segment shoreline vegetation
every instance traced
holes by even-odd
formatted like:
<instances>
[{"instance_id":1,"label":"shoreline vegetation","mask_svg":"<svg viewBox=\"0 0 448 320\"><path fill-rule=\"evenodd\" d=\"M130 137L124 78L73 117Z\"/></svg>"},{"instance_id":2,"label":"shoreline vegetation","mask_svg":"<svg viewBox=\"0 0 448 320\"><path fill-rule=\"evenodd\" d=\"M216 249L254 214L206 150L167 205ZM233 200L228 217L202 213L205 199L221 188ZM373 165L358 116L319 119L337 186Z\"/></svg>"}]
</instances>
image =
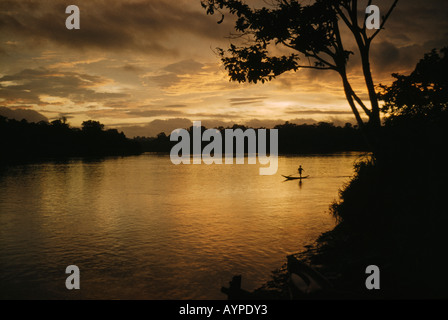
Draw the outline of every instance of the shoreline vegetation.
<instances>
[{"instance_id":1,"label":"shoreline vegetation","mask_svg":"<svg viewBox=\"0 0 448 320\"><path fill-rule=\"evenodd\" d=\"M445 148L448 137L448 47L439 51L434 50L424 56L410 75L392 74L396 81L390 86L379 85L378 96L383 102L384 123L379 134L380 148L370 156L355 164L355 175L351 181L340 189L339 200L330 205L330 212L338 222L334 229L321 235L314 243L295 255L296 259L314 268L334 285L333 290L322 290L314 294L303 293L302 298L369 299L448 299L448 276L446 272L448 265L448 258L446 254L446 228L448 221L445 198L448 191ZM261 297L276 299L290 298L291 282L285 265L272 274L272 280L251 294ZM380 290L370 290L366 289L366 268L371 265L377 265L380 271Z\"/></svg>"},{"instance_id":2,"label":"shoreline vegetation","mask_svg":"<svg viewBox=\"0 0 448 320\"><path fill-rule=\"evenodd\" d=\"M6 163L10 164L28 162L66 159L76 157L94 157L138 155L145 153L152 153L169 154L172 148L176 145L178 141L170 141L170 136L162 132L155 137L141 137L127 138L124 133L114 129L105 129L103 124L97 121L90 120L83 123L81 128L70 127L64 118L50 122L41 121L37 123L24 120L19 121L0 116L0 148L2 152L0 163ZM335 126L331 123L323 122L311 125L298 125L287 122L282 125L278 125L274 128L279 130L279 155L322 153L331 153L355 151L363 151L367 149L358 128L348 123L343 127ZM222 132L227 129L240 129L245 130L250 128L243 126L235 125L230 128L216 128ZM186 129L191 132L193 127ZM226 143L223 138L223 148ZM203 126L202 132L207 129Z\"/></svg>"},{"instance_id":3,"label":"shoreline vegetation","mask_svg":"<svg viewBox=\"0 0 448 320\"><path fill-rule=\"evenodd\" d=\"M352 151L367 151L367 145L358 127L348 123L343 126L336 126L332 123L328 122L321 122L309 125L305 124L298 125L287 121L283 124L274 127L278 132L279 139L278 144L278 151L280 155L295 154L326 153L330 153ZM179 142L171 141L169 136L163 132L154 137L149 138L143 137L135 137L134 140L140 143L144 152L149 152L170 153L171 149ZM226 128L222 127L214 128L223 136L222 147L223 151L225 148L225 130L236 130L240 129L244 132L249 129L267 129L265 128L250 128L246 126L236 124L231 127ZM193 126L187 129L191 137L193 130ZM201 126L201 135L208 128ZM202 145L200 150L208 144L201 140Z\"/></svg>"},{"instance_id":4,"label":"shoreline vegetation","mask_svg":"<svg viewBox=\"0 0 448 320\"><path fill-rule=\"evenodd\" d=\"M0 148L2 152L0 159L0 163L5 163L9 164L50 160L59 160L74 157L94 157L135 155L141 153L138 143L127 138L124 134L115 129L104 129L104 125L99 122L90 120L83 123L81 128L73 128L67 123L65 118L53 121L50 123L43 121L37 123L24 120L19 121L2 117L0 117Z\"/></svg>"}]
</instances>

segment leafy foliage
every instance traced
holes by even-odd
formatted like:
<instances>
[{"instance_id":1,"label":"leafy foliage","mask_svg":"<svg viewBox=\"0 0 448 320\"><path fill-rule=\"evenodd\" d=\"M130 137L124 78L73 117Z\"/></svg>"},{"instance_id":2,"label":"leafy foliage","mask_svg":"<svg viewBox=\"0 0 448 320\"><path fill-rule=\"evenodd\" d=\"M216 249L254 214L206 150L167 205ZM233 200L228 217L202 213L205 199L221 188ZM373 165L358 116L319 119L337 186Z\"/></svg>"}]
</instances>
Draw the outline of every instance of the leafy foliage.
<instances>
[{"instance_id":1,"label":"leafy foliage","mask_svg":"<svg viewBox=\"0 0 448 320\"><path fill-rule=\"evenodd\" d=\"M297 0L273 0L268 7L252 8L242 0L201 0L202 7L211 15L219 12L222 16L218 23L223 23L225 10L236 18L234 29L237 33L232 40L243 39L243 44L232 43L228 50L218 49L219 54L232 81L254 83L270 81L286 72L304 69L330 70L338 72L341 77L346 97L360 128L364 131L366 137L374 146L377 141L375 136L381 124L378 100L370 68L369 53L372 41L384 26L399 0L394 0L380 25L380 29L369 33L365 24L359 25L358 0L317 0L313 1ZM352 87L348 78L347 65L350 55L355 54L345 49L340 29L340 22L348 27L358 47L362 63L362 70L367 88L371 107L369 109ZM369 122L367 127L360 113L359 108L368 116Z\"/></svg>"},{"instance_id":2,"label":"leafy foliage","mask_svg":"<svg viewBox=\"0 0 448 320\"><path fill-rule=\"evenodd\" d=\"M336 12L328 1L317 1L311 5L304 5L297 1L279 1L276 6L269 8L253 9L241 1L229 1L210 0L202 2L203 7L207 9L207 14L214 14L216 10L220 12L226 7L230 13L237 16L235 24L235 30L243 35L249 36L251 44L241 47L232 44L227 52L219 48L219 52L232 80L240 82L250 82L255 83L269 81L281 74L291 70L296 71L300 68L331 69L335 66L321 58L318 54L334 55L330 48L338 48L338 43L335 27L337 20ZM286 54L279 56L271 56L268 49L270 45L279 45L302 54L306 57L314 60L314 64L299 65L300 55L293 53ZM343 55L347 61L350 52L344 50ZM225 57L228 52L231 57Z\"/></svg>"},{"instance_id":3,"label":"leafy foliage","mask_svg":"<svg viewBox=\"0 0 448 320\"><path fill-rule=\"evenodd\" d=\"M328 153L334 152L353 151L365 151L367 147L358 128L348 123L343 127L337 126L331 123L323 122L315 124L303 124L299 125L287 122L286 123L274 126L279 132L278 150L280 154ZM149 138L138 137L134 139L141 144L144 151L168 153L177 142L170 141L170 137L161 132L157 137ZM235 124L229 128L221 127L217 128L223 138L222 143L222 150L225 150L225 129L240 129L244 131L250 128ZM202 148L209 144L207 142L202 142ZM192 126L188 130L192 135ZM203 126L202 131L207 130ZM192 139L189 143L193 144Z\"/></svg>"},{"instance_id":4,"label":"leafy foliage","mask_svg":"<svg viewBox=\"0 0 448 320\"><path fill-rule=\"evenodd\" d=\"M104 129L104 125L96 121L84 121L82 130L78 128L71 128L64 118L47 123L48 122L30 123L25 120L19 121L0 117L0 162L12 162L32 160L47 158L55 158L79 156L98 156L121 155L136 154L140 153L140 146L137 142L127 139L123 133L119 132L115 129Z\"/></svg>"},{"instance_id":5,"label":"leafy foliage","mask_svg":"<svg viewBox=\"0 0 448 320\"><path fill-rule=\"evenodd\" d=\"M414 71L409 75L392 74L396 80L391 86L379 85L379 98L385 102L385 104L382 110L388 117L389 122L397 121L398 118L435 117L440 113L446 111L448 104L448 48L444 48L440 50L441 56L437 50L433 50L425 56L417 65Z\"/></svg>"},{"instance_id":6,"label":"leafy foliage","mask_svg":"<svg viewBox=\"0 0 448 320\"><path fill-rule=\"evenodd\" d=\"M327 248L331 253L330 264L339 269L346 281L350 281L354 271L373 261L387 268L387 278L382 279L382 288L388 288L392 297L428 298L445 296L448 279L445 271L448 265L448 260L445 254L447 216L445 198L448 191L446 182L448 178L445 152L448 135L447 82L447 49L443 49L439 52L435 50L425 55L409 76L395 74L396 81L391 86L381 85L379 96L385 103L383 110L387 115L385 126L381 129L382 149L374 158L363 159L356 167L356 176L344 188L340 193L340 200L332 205L331 211L339 223L336 229L331 232L331 243ZM415 275L425 275L416 282Z\"/></svg>"}]
</instances>

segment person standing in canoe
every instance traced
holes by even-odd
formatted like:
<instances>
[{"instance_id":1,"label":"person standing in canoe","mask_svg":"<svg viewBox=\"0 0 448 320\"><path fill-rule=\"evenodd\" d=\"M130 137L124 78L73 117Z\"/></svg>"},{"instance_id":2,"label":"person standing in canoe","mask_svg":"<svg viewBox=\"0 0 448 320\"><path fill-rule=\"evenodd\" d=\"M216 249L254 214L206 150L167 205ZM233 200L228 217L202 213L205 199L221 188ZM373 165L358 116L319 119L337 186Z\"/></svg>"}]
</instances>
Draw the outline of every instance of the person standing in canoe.
<instances>
[{"instance_id":1,"label":"person standing in canoe","mask_svg":"<svg viewBox=\"0 0 448 320\"><path fill-rule=\"evenodd\" d=\"M301 179L302 177L302 173L304 170L301 165L300 165L298 169L298 172Z\"/></svg>"}]
</instances>

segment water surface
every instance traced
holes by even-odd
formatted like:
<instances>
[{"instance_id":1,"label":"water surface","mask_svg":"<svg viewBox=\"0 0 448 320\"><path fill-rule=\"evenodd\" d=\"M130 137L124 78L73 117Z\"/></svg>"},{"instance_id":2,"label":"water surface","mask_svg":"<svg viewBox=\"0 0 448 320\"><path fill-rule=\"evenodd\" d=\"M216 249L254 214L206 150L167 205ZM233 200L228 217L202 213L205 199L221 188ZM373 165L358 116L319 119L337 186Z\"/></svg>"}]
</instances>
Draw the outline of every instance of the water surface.
<instances>
[{"instance_id":1,"label":"water surface","mask_svg":"<svg viewBox=\"0 0 448 320\"><path fill-rule=\"evenodd\" d=\"M345 154L280 157L278 174L271 176L260 176L258 165L189 165L173 166L168 156L144 155L140 156L87 161L82 159L11 167L0 171L0 298L60 299L226 299L220 291L221 286L227 286L233 275L243 274L243 288L252 290L269 280L270 272L284 264L286 255L297 252L334 226L334 220L329 214L329 204L338 197L338 191L353 173L353 164L359 156L358 152ZM81 290L70 291L65 288L65 268L73 263L81 269ZM294 174L300 163L311 178L300 184L296 181L285 182L280 174Z\"/></svg>"}]
</instances>

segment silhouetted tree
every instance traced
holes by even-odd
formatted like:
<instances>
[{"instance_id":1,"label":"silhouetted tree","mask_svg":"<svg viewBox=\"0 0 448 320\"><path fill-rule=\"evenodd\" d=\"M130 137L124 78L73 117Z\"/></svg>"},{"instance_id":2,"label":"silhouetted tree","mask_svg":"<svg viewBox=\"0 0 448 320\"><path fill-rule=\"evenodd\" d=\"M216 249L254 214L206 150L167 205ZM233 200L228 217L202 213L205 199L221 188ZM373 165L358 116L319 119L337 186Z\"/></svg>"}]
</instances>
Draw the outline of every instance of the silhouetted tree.
<instances>
[{"instance_id":1,"label":"silhouetted tree","mask_svg":"<svg viewBox=\"0 0 448 320\"><path fill-rule=\"evenodd\" d=\"M392 153L407 154L409 158L425 158L432 156L436 162L441 156L434 150L440 150L448 138L448 47L439 51L433 50L424 56L416 66L414 71L408 75L393 74L395 81L390 85L380 85L378 92L379 98L386 103L382 109L385 114L385 127L383 131L383 146L388 148L388 157Z\"/></svg>"},{"instance_id":2,"label":"silhouetted tree","mask_svg":"<svg viewBox=\"0 0 448 320\"><path fill-rule=\"evenodd\" d=\"M137 154L141 153L141 147L137 141L133 141L126 138L123 132L119 132L115 129L111 129L104 131L104 125L95 121L87 121L83 123L83 129L75 128L70 128L66 120L62 118L49 123L42 121L38 123L30 123L25 120L19 121L13 119L9 119L0 116L0 164L3 163L41 159L50 157L55 158L77 156L97 156L118 155Z\"/></svg>"},{"instance_id":3,"label":"silhouetted tree","mask_svg":"<svg viewBox=\"0 0 448 320\"><path fill-rule=\"evenodd\" d=\"M219 23L224 19L224 8L237 17L235 28L238 37L244 37L245 41L242 47L231 43L229 50L218 49L219 54L230 76L231 80L241 82L251 82L255 83L269 81L287 71L303 69L331 70L336 72L340 75L347 100L355 116L360 128L364 130L371 144L377 145L377 131L380 126L380 109L371 71L369 54L372 42L384 26L396 5L398 0L393 1L389 9L384 17L378 30L369 31L364 22L366 14L362 13L364 19L360 19L359 14L358 0L318 0L314 1L294 0L273 0L269 8L264 7L260 9L252 8L242 0L201 0L202 6L207 10L207 14L222 13L222 18ZM354 91L349 81L347 65L350 56L353 52L348 51L344 48L340 24L347 26L358 47L362 63L362 70L370 101L370 109ZM369 119L367 127L360 113L359 107ZM289 52L282 55L273 55L272 46L277 47L276 52ZM373 0L369 0L366 4L371 5Z\"/></svg>"},{"instance_id":4,"label":"silhouetted tree","mask_svg":"<svg viewBox=\"0 0 448 320\"><path fill-rule=\"evenodd\" d=\"M82 130L85 131L95 132L99 132L104 130L104 125L97 121L89 120L88 121L84 121L82 124Z\"/></svg>"},{"instance_id":5,"label":"silhouetted tree","mask_svg":"<svg viewBox=\"0 0 448 320\"><path fill-rule=\"evenodd\" d=\"M331 152L354 151L365 151L367 148L357 127L354 127L350 124L346 124L344 128L335 126L331 123L322 122L318 124L309 125L305 124L299 125L287 122L284 124L275 126L279 133L278 150L280 154L326 153ZM170 152L172 148L177 142L170 141L170 137L163 133L159 133L157 137L151 138L137 137L133 140L139 143L144 151L153 152ZM222 139L222 150L225 150L225 129L231 129L233 130L240 129L244 131L249 128L243 125L234 124L233 126L226 128L220 126L217 130L221 133ZM208 142L202 142L201 150L210 143ZM188 129L191 138L193 133L193 126ZM201 131L202 133L208 128L202 127ZM192 148L193 141L189 140ZM246 152L248 146L246 145Z\"/></svg>"},{"instance_id":6,"label":"silhouetted tree","mask_svg":"<svg viewBox=\"0 0 448 320\"><path fill-rule=\"evenodd\" d=\"M382 289L387 288L391 297L430 298L444 298L448 286L446 246L446 226L448 222L446 211L446 195L448 191L445 149L448 138L448 49L432 51L424 56L409 75L393 74L396 80L390 85L381 85L378 96L386 103L383 109L387 118L381 132L381 155L357 164L354 179L341 190L339 201L333 204L330 211L338 220L338 227L325 237L330 243L322 250L323 254L319 259L328 259L325 268L342 275L340 282L349 287L356 283L362 283L363 279L354 280L354 275L364 268L368 261L380 261L388 269L381 281ZM424 275L416 281L416 275Z\"/></svg>"},{"instance_id":7,"label":"silhouetted tree","mask_svg":"<svg viewBox=\"0 0 448 320\"><path fill-rule=\"evenodd\" d=\"M62 118L52 121L51 123L53 126L61 128L69 128L69 126L67 122L67 118L65 117L60 117Z\"/></svg>"},{"instance_id":8,"label":"silhouetted tree","mask_svg":"<svg viewBox=\"0 0 448 320\"><path fill-rule=\"evenodd\" d=\"M425 55L423 59L418 63L414 71L409 76L397 74L391 75L396 79L391 86L383 85L379 85L379 98L385 102L385 104L382 110L387 116L386 120L390 123L405 118L408 120L418 117L433 117L438 115L442 111L446 110L448 103L448 47L440 50L442 57L436 49Z\"/></svg>"}]
</instances>

